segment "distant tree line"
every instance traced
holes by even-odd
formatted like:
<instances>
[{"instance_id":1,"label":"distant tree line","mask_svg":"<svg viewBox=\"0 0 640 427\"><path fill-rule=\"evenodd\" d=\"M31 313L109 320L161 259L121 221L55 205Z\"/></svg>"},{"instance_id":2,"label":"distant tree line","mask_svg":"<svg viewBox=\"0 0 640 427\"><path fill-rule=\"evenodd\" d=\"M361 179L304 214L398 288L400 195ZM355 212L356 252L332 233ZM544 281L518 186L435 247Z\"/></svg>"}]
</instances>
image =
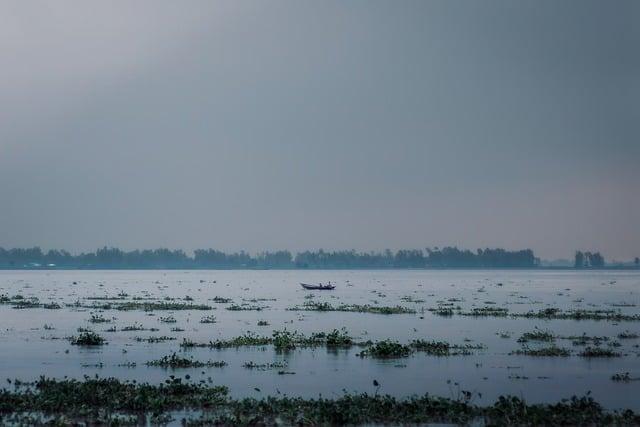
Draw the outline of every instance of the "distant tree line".
<instances>
[{"instance_id":1,"label":"distant tree line","mask_svg":"<svg viewBox=\"0 0 640 427\"><path fill-rule=\"evenodd\" d=\"M138 268L157 269L161 268L174 269L204 268L219 269L259 269L274 268L278 269L301 268L317 269L400 268L531 268L539 266L539 260L530 249L511 251L500 249L479 249L474 252L451 247L428 249L405 249L394 252L387 250L382 252L330 251L321 250L300 252L294 256L288 251L261 252L255 256L243 251L230 253L212 249L196 249L192 256L181 250L160 249L124 251L117 248L102 248L92 252L75 255L63 250L50 250L46 252L37 247L25 249L0 249L0 268L78 268L133 269Z\"/></svg>"},{"instance_id":2,"label":"distant tree line","mask_svg":"<svg viewBox=\"0 0 640 427\"><path fill-rule=\"evenodd\" d=\"M574 268L600 268L604 267L605 263L604 257L598 252L593 253L589 252L576 251L574 261Z\"/></svg>"}]
</instances>

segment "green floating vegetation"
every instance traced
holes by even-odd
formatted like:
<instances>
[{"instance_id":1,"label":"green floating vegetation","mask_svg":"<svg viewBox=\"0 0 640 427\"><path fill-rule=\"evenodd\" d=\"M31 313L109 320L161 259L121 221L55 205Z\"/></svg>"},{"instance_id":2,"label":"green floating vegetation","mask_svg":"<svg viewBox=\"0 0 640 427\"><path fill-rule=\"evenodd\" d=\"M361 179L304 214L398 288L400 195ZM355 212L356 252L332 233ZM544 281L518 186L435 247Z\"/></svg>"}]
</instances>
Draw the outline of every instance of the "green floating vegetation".
<instances>
[{"instance_id":1,"label":"green floating vegetation","mask_svg":"<svg viewBox=\"0 0 640 427\"><path fill-rule=\"evenodd\" d=\"M118 304L113 307L117 310L141 310L145 311L168 310L199 310L201 311L212 310L212 307L207 305L201 304L166 302L128 302L126 303Z\"/></svg>"},{"instance_id":2,"label":"green floating vegetation","mask_svg":"<svg viewBox=\"0 0 640 427\"><path fill-rule=\"evenodd\" d=\"M81 333L77 336L73 336L70 341L72 345L83 346L98 346L103 345L107 342L105 339L96 333L91 331L86 331Z\"/></svg>"},{"instance_id":3,"label":"green floating vegetation","mask_svg":"<svg viewBox=\"0 0 640 427\"><path fill-rule=\"evenodd\" d=\"M586 358L602 358L621 357L621 354L613 351L609 349L606 349L598 347L587 347L578 355Z\"/></svg>"},{"instance_id":4,"label":"green floating vegetation","mask_svg":"<svg viewBox=\"0 0 640 427\"><path fill-rule=\"evenodd\" d=\"M248 305L242 304L243 305L234 304L225 308L230 311L261 311L266 308L265 307L252 305Z\"/></svg>"},{"instance_id":5,"label":"green floating vegetation","mask_svg":"<svg viewBox=\"0 0 640 427\"><path fill-rule=\"evenodd\" d=\"M612 310L574 310L564 311L558 308L546 308L533 313L533 311L525 313L513 314L514 317L529 318L563 320L596 320L619 321L640 321L640 315L632 315L624 314L618 311Z\"/></svg>"},{"instance_id":6,"label":"green floating vegetation","mask_svg":"<svg viewBox=\"0 0 640 427\"><path fill-rule=\"evenodd\" d=\"M552 346L534 349L526 347L515 351L510 354L531 356L540 357L565 357L570 356L571 352L567 349L553 345Z\"/></svg>"},{"instance_id":7,"label":"green floating vegetation","mask_svg":"<svg viewBox=\"0 0 640 427\"><path fill-rule=\"evenodd\" d=\"M439 306L435 308L430 308L426 310L429 311L435 315L441 316L444 317L449 317L453 316L455 313L454 308L448 307Z\"/></svg>"},{"instance_id":8,"label":"green floating vegetation","mask_svg":"<svg viewBox=\"0 0 640 427\"><path fill-rule=\"evenodd\" d=\"M156 328L146 328L141 324L136 322L132 325L129 325L122 328L121 331L127 332L130 331L157 331L160 329Z\"/></svg>"},{"instance_id":9,"label":"green floating vegetation","mask_svg":"<svg viewBox=\"0 0 640 427\"><path fill-rule=\"evenodd\" d=\"M447 342L439 341L431 341L419 339L411 342L409 346L419 352L425 353L429 355L439 356L469 355L473 354L472 350L484 349L484 345L474 345L470 344L462 345L453 345Z\"/></svg>"},{"instance_id":10,"label":"green floating vegetation","mask_svg":"<svg viewBox=\"0 0 640 427\"><path fill-rule=\"evenodd\" d=\"M572 340L572 345L577 346L585 346L591 343L596 346L599 346L601 343L609 341L609 337L605 336L589 336L583 333L583 335L569 336L564 336L559 338L566 340Z\"/></svg>"},{"instance_id":11,"label":"green floating vegetation","mask_svg":"<svg viewBox=\"0 0 640 427\"><path fill-rule=\"evenodd\" d=\"M265 371L263 370L282 369L287 367L286 362L279 362L267 363L259 364L252 361L243 364L242 366L247 369Z\"/></svg>"},{"instance_id":12,"label":"green floating vegetation","mask_svg":"<svg viewBox=\"0 0 640 427\"><path fill-rule=\"evenodd\" d=\"M409 345L418 351L426 353L430 355L442 356L446 356L450 355L451 348L450 344L446 342L434 341L419 340L415 340Z\"/></svg>"},{"instance_id":13,"label":"green floating vegetation","mask_svg":"<svg viewBox=\"0 0 640 427\"><path fill-rule=\"evenodd\" d=\"M115 424L113 416L119 414L118 423L132 425L165 423L171 420L167 412L177 410L205 411L200 418L186 421L189 425L273 425L277 423L316 425L412 424L439 423L493 425L636 425L640 423L640 416L630 410L608 412L590 396L575 397L552 404L528 404L520 397L501 397L492 405L481 407L471 403L471 393L466 391L461 399L450 399L426 395L400 399L388 395L346 394L340 397L311 399L288 397L277 397L234 399L230 397L226 387L187 382L177 378L168 378L164 384L154 385L119 380L114 378L104 379L86 377L83 381L72 379L58 380L41 378L34 383L21 383L12 390L0 390L0 421L8 420L10 416L46 414L61 424L81 421L88 424Z\"/></svg>"},{"instance_id":14,"label":"green floating vegetation","mask_svg":"<svg viewBox=\"0 0 640 427\"><path fill-rule=\"evenodd\" d=\"M325 341L326 346L332 348L346 348L351 347L354 343L353 339L349 336L345 328L340 330L334 329L331 333L326 334Z\"/></svg>"},{"instance_id":15,"label":"green floating vegetation","mask_svg":"<svg viewBox=\"0 0 640 427\"><path fill-rule=\"evenodd\" d=\"M146 301L142 302L138 301L131 301L120 303L90 304L89 305L76 301L75 303L67 304L68 307L75 308L83 308L95 310L109 310L132 311L136 311L136 310L149 312L154 311L167 311L190 310L197 310L204 311L213 309L213 307L207 305L177 302L170 302L166 301L160 302L152 302Z\"/></svg>"},{"instance_id":16,"label":"green floating vegetation","mask_svg":"<svg viewBox=\"0 0 640 427\"><path fill-rule=\"evenodd\" d=\"M476 317L507 317L552 320L592 320L615 321L640 321L640 314L624 314L619 311L611 310L572 310L564 311L558 308L549 308L523 313L510 313L507 308L488 306L473 309L469 311L463 311L458 305L455 309L442 304L437 307L426 309L436 315L448 317L455 314L463 316Z\"/></svg>"},{"instance_id":17,"label":"green floating vegetation","mask_svg":"<svg viewBox=\"0 0 640 427\"><path fill-rule=\"evenodd\" d=\"M111 319L106 318L101 315L96 315L94 313L88 321L91 323L110 323L111 321Z\"/></svg>"},{"instance_id":18,"label":"green floating vegetation","mask_svg":"<svg viewBox=\"0 0 640 427\"><path fill-rule=\"evenodd\" d=\"M296 341L300 339L300 337L296 332L292 332L285 330L281 331L273 331L273 335L272 342L275 349L281 351L293 350L296 346Z\"/></svg>"},{"instance_id":19,"label":"green floating vegetation","mask_svg":"<svg viewBox=\"0 0 640 427\"><path fill-rule=\"evenodd\" d=\"M183 341L180 345L180 347L185 348L206 347L219 349L226 348L236 348L246 346L260 346L269 345L273 342L272 338L259 336L248 331L245 335L228 340L217 340L206 343L197 343L187 339L183 339Z\"/></svg>"},{"instance_id":20,"label":"green floating vegetation","mask_svg":"<svg viewBox=\"0 0 640 427\"><path fill-rule=\"evenodd\" d=\"M633 333L628 331L625 331L620 333L616 336L620 339L636 339L640 337L637 333Z\"/></svg>"},{"instance_id":21,"label":"green floating vegetation","mask_svg":"<svg viewBox=\"0 0 640 427\"><path fill-rule=\"evenodd\" d=\"M281 351L291 350L297 347L310 347L325 346L328 348L348 348L356 344L344 328L340 330L335 329L329 333L319 332L307 336L296 331L291 331L285 330L273 332L271 337L260 336L252 332L248 332L244 335L227 340L217 340L206 343L197 343L187 339L183 339L183 342L179 345L183 348L207 347L216 349L235 348L246 346L260 346L273 345L276 350Z\"/></svg>"},{"instance_id":22,"label":"green floating vegetation","mask_svg":"<svg viewBox=\"0 0 640 427\"><path fill-rule=\"evenodd\" d=\"M526 332L521 335L521 337L516 341L520 343L525 343L530 341L534 341L549 342L554 341L554 336L552 332L547 330L541 330L535 327L535 330L530 332Z\"/></svg>"},{"instance_id":23,"label":"green floating vegetation","mask_svg":"<svg viewBox=\"0 0 640 427\"><path fill-rule=\"evenodd\" d=\"M458 314L463 316L478 317L505 317L509 315L509 310L506 308L496 307L491 306L487 307L474 308L468 312L459 312Z\"/></svg>"},{"instance_id":24,"label":"green floating vegetation","mask_svg":"<svg viewBox=\"0 0 640 427\"><path fill-rule=\"evenodd\" d=\"M123 300L125 299L127 295L126 294L122 296L121 295L117 296L90 296L83 299L87 300L108 301L112 301Z\"/></svg>"},{"instance_id":25,"label":"green floating vegetation","mask_svg":"<svg viewBox=\"0 0 640 427\"><path fill-rule=\"evenodd\" d=\"M621 382L628 382L640 380L640 378L631 377L631 376L629 372L624 372L626 373L620 373L614 374L611 378L612 381Z\"/></svg>"},{"instance_id":26,"label":"green floating vegetation","mask_svg":"<svg viewBox=\"0 0 640 427\"><path fill-rule=\"evenodd\" d=\"M387 315L392 314L415 314L416 310L411 308L400 306L374 306L372 305L342 304L338 306L334 306L327 302L306 301L302 306L297 306L287 309L293 311L318 311L353 312L368 313L379 314L383 314Z\"/></svg>"},{"instance_id":27,"label":"green floating vegetation","mask_svg":"<svg viewBox=\"0 0 640 427\"><path fill-rule=\"evenodd\" d=\"M175 337L165 336L153 336L151 337L137 337L134 339L138 342L155 343L159 343L163 342L176 340L176 338Z\"/></svg>"},{"instance_id":28,"label":"green floating vegetation","mask_svg":"<svg viewBox=\"0 0 640 427\"><path fill-rule=\"evenodd\" d=\"M207 324L212 324L217 322L216 317L212 315L211 315L201 318L200 323Z\"/></svg>"},{"instance_id":29,"label":"green floating vegetation","mask_svg":"<svg viewBox=\"0 0 640 427\"><path fill-rule=\"evenodd\" d=\"M164 356L160 359L151 361L144 363L148 366L155 366L174 369L183 368L215 367L223 367L228 364L224 361L211 361L203 362L195 360L192 358L179 357L175 352L169 356Z\"/></svg>"},{"instance_id":30,"label":"green floating vegetation","mask_svg":"<svg viewBox=\"0 0 640 427\"><path fill-rule=\"evenodd\" d=\"M12 308L17 309L29 309L33 308L54 309L59 309L62 307L57 303L53 302L45 303L41 303L38 298L34 297L27 299L23 296L19 294L9 297L5 294L0 295L0 304L4 304L12 306Z\"/></svg>"},{"instance_id":31,"label":"green floating vegetation","mask_svg":"<svg viewBox=\"0 0 640 427\"><path fill-rule=\"evenodd\" d=\"M367 357L384 359L393 358L400 358L407 357L412 354L412 349L410 346L402 344L396 341L386 340L379 341L369 346L358 354L361 357Z\"/></svg>"}]
</instances>

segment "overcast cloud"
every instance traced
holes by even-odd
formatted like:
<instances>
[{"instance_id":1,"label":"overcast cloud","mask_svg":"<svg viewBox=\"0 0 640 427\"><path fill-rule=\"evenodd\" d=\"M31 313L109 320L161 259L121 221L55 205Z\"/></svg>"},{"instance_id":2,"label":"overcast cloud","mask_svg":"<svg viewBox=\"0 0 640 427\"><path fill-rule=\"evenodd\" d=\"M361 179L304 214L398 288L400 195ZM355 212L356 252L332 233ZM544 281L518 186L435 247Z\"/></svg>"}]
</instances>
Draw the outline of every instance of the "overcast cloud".
<instances>
[{"instance_id":1,"label":"overcast cloud","mask_svg":"<svg viewBox=\"0 0 640 427\"><path fill-rule=\"evenodd\" d=\"M608 259L640 256L640 1L454 1L110 1L1 1L0 6L0 247L37 245L81 251L108 244L128 249L165 246L175 248L213 247L226 250L301 249L373 249L436 246L531 248L544 258L571 257L575 249L601 250Z\"/></svg>"}]
</instances>

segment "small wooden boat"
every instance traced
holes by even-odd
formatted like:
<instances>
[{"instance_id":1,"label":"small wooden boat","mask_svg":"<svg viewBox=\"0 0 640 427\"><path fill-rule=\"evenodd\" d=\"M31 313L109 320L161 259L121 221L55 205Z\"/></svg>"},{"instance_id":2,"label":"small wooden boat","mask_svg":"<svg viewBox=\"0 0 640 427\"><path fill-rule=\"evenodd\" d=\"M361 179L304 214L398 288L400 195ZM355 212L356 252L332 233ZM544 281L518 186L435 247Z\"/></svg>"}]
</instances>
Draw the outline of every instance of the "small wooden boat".
<instances>
[{"instance_id":1,"label":"small wooden boat","mask_svg":"<svg viewBox=\"0 0 640 427\"><path fill-rule=\"evenodd\" d=\"M335 285L330 284L330 283L325 285L321 284L316 285L312 285L304 283L300 283L300 284L304 289L311 290L331 290L335 289Z\"/></svg>"}]
</instances>

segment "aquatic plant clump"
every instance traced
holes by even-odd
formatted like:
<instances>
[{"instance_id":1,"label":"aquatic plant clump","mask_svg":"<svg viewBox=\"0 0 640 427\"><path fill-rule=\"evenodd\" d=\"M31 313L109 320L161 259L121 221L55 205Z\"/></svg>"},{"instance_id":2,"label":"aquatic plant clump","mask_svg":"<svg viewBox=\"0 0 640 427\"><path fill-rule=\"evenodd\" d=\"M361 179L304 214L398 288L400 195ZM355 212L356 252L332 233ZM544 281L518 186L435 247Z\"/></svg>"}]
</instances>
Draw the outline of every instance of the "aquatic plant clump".
<instances>
[{"instance_id":1,"label":"aquatic plant clump","mask_svg":"<svg viewBox=\"0 0 640 427\"><path fill-rule=\"evenodd\" d=\"M83 332L77 336L71 337L71 341L70 341L72 345L83 346L99 346L105 344L106 340L102 337L94 332L89 331Z\"/></svg>"},{"instance_id":2,"label":"aquatic plant clump","mask_svg":"<svg viewBox=\"0 0 640 427\"><path fill-rule=\"evenodd\" d=\"M146 337L146 338L141 337L137 337L136 336L135 341L140 342L155 343L159 343L163 342L176 340L176 338L174 337L164 336L160 336L152 337L154 336L150 337Z\"/></svg>"},{"instance_id":3,"label":"aquatic plant clump","mask_svg":"<svg viewBox=\"0 0 640 427\"><path fill-rule=\"evenodd\" d=\"M638 378L634 378L630 376L629 372L624 372L626 373L619 373L612 375L611 380L617 382L628 382L640 379Z\"/></svg>"},{"instance_id":4,"label":"aquatic plant clump","mask_svg":"<svg viewBox=\"0 0 640 427\"><path fill-rule=\"evenodd\" d=\"M559 347L553 345L548 347L532 349L527 347L515 351L511 354L522 355L538 357L565 357L570 356L571 352L567 349Z\"/></svg>"},{"instance_id":5,"label":"aquatic plant clump","mask_svg":"<svg viewBox=\"0 0 640 427\"><path fill-rule=\"evenodd\" d=\"M0 295L0 304L6 304L11 306L15 309L30 309L34 308L53 309L60 309L61 307L59 303L53 302L45 303L41 303L38 298L34 297L27 299L23 296L18 294L11 297L6 296L8 295Z\"/></svg>"},{"instance_id":6,"label":"aquatic plant clump","mask_svg":"<svg viewBox=\"0 0 640 427\"><path fill-rule=\"evenodd\" d=\"M111 321L111 319L106 318L101 315L91 315L91 317L88 321L91 323L110 323Z\"/></svg>"},{"instance_id":7,"label":"aquatic plant clump","mask_svg":"<svg viewBox=\"0 0 640 427\"><path fill-rule=\"evenodd\" d=\"M407 345L404 345L394 341L388 340L380 341L373 344L358 354L360 357L385 358L399 358L408 357L412 352L412 348Z\"/></svg>"},{"instance_id":8,"label":"aquatic plant clump","mask_svg":"<svg viewBox=\"0 0 640 427\"><path fill-rule=\"evenodd\" d=\"M528 332L523 333L517 342L521 343L525 343L531 341L550 342L554 340L554 335L549 331L544 330L540 330L536 328L534 331Z\"/></svg>"},{"instance_id":9,"label":"aquatic plant clump","mask_svg":"<svg viewBox=\"0 0 640 427\"><path fill-rule=\"evenodd\" d=\"M479 308L474 308L469 312L460 312L459 314L463 316L478 317L505 317L509 315L509 310L505 308L497 307L483 307Z\"/></svg>"},{"instance_id":10,"label":"aquatic plant clump","mask_svg":"<svg viewBox=\"0 0 640 427\"><path fill-rule=\"evenodd\" d=\"M598 347L588 347L579 354L579 356L587 358L591 358L604 357L604 358L619 357L622 355L609 349L606 349Z\"/></svg>"},{"instance_id":11,"label":"aquatic plant clump","mask_svg":"<svg viewBox=\"0 0 640 427\"><path fill-rule=\"evenodd\" d=\"M273 337L272 342L275 349L281 351L293 350L296 346L296 333L285 330L282 331L273 331Z\"/></svg>"},{"instance_id":12,"label":"aquatic plant clump","mask_svg":"<svg viewBox=\"0 0 640 427\"><path fill-rule=\"evenodd\" d=\"M430 355L441 356L450 356L451 345L449 343L436 341L415 340L409 345L418 351L426 353Z\"/></svg>"},{"instance_id":13,"label":"aquatic plant clump","mask_svg":"<svg viewBox=\"0 0 640 427\"><path fill-rule=\"evenodd\" d=\"M637 333L629 332L630 331L625 331L618 334L618 336L619 339L636 339L640 337Z\"/></svg>"},{"instance_id":14,"label":"aquatic plant clump","mask_svg":"<svg viewBox=\"0 0 640 427\"><path fill-rule=\"evenodd\" d=\"M201 317L200 323L206 324L210 324L218 322L217 321L215 316L209 315L211 316L206 316L202 318Z\"/></svg>"},{"instance_id":15,"label":"aquatic plant clump","mask_svg":"<svg viewBox=\"0 0 640 427\"><path fill-rule=\"evenodd\" d=\"M282 369L287 367L287 364L284 362L279 362L267 363L259 364L252 361L243 364L242 366L247 369L257 370L261 370Z\"/></svg>"},{"instance_id":16,"label":"aquatic plant clump","mask_svg":"<svg viewBox=\"0 0 640 427\"><path fill-rule=\"evenodd\" d=\"M160 359L146 362L146 366L156 366L175 369L180 368L216 367L222 367L227 365L227 363L223 361L212 361L202 362L189 358L181 357L174 353L169 356L165 356Z\"/></svg>"},{"instance_id":17,"label":"aquatic plant clump","mask_svg":"<svg viewBox=\"0 0 640 427\"><path fill-rule=\"evenodd\" d=\"M226 307L227 310L232 311L261 311L265 309L266 308L261 306L243 305L239 305L236 304Z\"/></svg>"},{"instance_id":18,"label":"aquatic plant clump","mask_svg":"<svg viewBox=\"0 0 640 427\"><path fill-rule=\"evenodd\" d=\"M485 346L480 344L476 345L472 344L456 345L441 341L433 341L418 339L411 342L409 346L419 352L434 356L445 356L468 355L472 355L474 350L480 350L485 348Z\"/></svg>"},{"instance_id":19,"label":"aquatic plant clump","mask_svg":"<svg viewBox=\"0 0 640 427\"><path fill-rule=\"evenodd\" d=\"M640 321L640 315L632 315L622 314L621 312L612 310L576 310L564 311L558 308L547 308L536 312L532 312L513 314L514 317L545 319L570 320L595 320L618 321Z\"/></svg>"},{"instance_id":20,"label":"aquatic plant clump","mask_svg":"<svg viewBox=\"0 0 640 427\"><path fill-rule=\"evenodd\" d=\"M425 395L401 399L386 395L348 394L335 398L310 399L290 397L277 397L234 399L229 396L227 388L183 381L179 378L169 378L161 385L116 380L85 377L83 381L71 379L59 380L41 378L33 383L21 383L10 390L0 390L0 422L8 421L11 417L43 414L62 424L68 424L70 419L89 424L124 424L164 424L170 421L169 411L180 410L203 411L199 418L189 418L184 421L188 425L236 425L249 423L255 425L295 424L318 425L407 424L445 423L454 424L502 425L640 425L640 416L631 410L608 412L591 397L573 397L555 404L528 404L519 397L501 397L492 405L482 407L473 404L467 399L450 399Z\"/></svg>"},{"instance_id":21,"label":"aquatic plant clump","mask_svg":"<svg viewBox=\"0 0 640 427\"><path fill-rule=\"evenodd\" d=\"M373 305L343 304L338 306L334 306L327 302L306 301L303 305L290 308L287 310L296 311L325 311L348 312L370 313L377 314L383 314L387 315L394 314L415 314L417 310L401 306L381 306Z\"/></svg>"},{"instance_id":22,"label":"aquatic plant clump","mask_svg":"<svg viewBox=\"0 0 640 427\"><path fill-rule=\"evenodd\" d=\"M249 332L244 335L228 340L220 340L210 341L207 343L197 343L187 339L183 339L183 341L180 345L180 347L185 348L208 347L217 349L228 348L234 348L246 346L261 346L273 344L273 339L269 337L262 337L250 332Z\"/></svg>"},{"instance_id":23,"label":"aquatic plant clump","mask_svg":"<svg viewBox=\"0 0 640 427\"><path fill-rule=\"evenodd\" d=\"M332 348L339 348L337 347L345 348L349 347L353 344L353 340L348 334L344 328L340 330L335 329L331 332L326 335L326 346Z\"/></svg>"}]
</instances>

